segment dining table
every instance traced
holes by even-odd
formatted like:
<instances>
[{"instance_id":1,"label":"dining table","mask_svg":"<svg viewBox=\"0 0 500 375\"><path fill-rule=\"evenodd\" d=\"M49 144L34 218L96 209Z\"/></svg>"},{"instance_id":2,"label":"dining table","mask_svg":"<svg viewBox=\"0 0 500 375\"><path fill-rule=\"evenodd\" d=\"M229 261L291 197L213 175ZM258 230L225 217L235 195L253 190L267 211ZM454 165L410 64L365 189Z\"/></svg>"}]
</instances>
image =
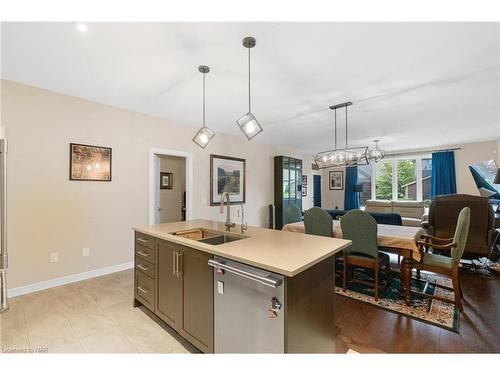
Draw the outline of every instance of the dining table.
<instances>
[{"instance_id":1,"label":"dining table","mask_svg":"<svg viewBox=\"0 0 500 375\"><path fill-rule=\"evenodd\" d=\"M377 224L377 238L378 246L385 250L399 254L402 258L400 266L401 276L401 293L407 305L411 305L411 287L412 271L415 263L421 261L421 255L417 243L425 232L423 228L419 227L391 225L385 224ZM300 233L305 233L305 228L303 222L285 224L281 230ZM339 220L332 220L333 232L333 236L337 238L342 238L342 232Z\"/></svg>"}]
</instances>

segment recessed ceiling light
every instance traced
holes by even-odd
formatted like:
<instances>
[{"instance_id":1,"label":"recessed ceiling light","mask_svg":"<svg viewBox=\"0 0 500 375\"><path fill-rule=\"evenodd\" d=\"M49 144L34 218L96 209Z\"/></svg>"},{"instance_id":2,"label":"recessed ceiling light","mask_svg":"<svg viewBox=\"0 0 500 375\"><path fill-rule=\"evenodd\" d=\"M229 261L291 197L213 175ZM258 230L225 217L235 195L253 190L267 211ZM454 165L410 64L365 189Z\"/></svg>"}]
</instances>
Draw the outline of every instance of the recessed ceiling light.
<instances>
[{"instance_id":1,"label":"recessed ceiling light","mask_svg":"<svg viewBox=\"0 0 500 375\"><path fill-rule=\"evenodd\" d=\"M87 32L88 29L86 24L79 22L75 22L74 25L75 29L81 33L83 33Z\"/></svg>"}]
</instances>

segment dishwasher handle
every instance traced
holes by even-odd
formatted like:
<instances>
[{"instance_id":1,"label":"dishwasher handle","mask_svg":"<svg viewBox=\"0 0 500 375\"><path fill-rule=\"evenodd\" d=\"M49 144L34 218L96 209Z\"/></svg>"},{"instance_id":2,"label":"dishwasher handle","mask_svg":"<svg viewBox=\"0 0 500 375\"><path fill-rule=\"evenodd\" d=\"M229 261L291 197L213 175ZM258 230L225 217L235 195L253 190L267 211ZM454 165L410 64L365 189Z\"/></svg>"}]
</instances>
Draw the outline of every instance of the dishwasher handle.
<instances>
[{"instance_id":1,"label":"dishwasher handle","mask_svg":"<svg viewBox=\"0 0 500 375\"><path fill-rule=\"evenodd\" d=\"M270 276L266 277L259 276L241 269L227 265L227 264L219 262L215 260L210 259L207 264L215 268L219 268L228 272L247 278L270 287L275 288L281 285L282 281L281 279L277 279Z\"/></svg>"}]
</instances>

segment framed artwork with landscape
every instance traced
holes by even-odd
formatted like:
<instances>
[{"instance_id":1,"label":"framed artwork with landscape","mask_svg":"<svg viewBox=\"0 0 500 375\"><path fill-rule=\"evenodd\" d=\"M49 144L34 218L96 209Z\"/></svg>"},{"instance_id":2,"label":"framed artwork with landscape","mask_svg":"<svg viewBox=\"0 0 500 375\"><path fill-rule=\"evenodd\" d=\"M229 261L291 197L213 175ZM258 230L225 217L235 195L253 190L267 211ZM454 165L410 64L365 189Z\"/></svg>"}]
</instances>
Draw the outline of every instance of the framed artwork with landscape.
<instances>
[{"instance_id":1,"label":"framed artwork with landscape","mask_svg":"<svg viewBox=\"0 0 500 375\"><path fill-rule=\"evenodd\" d=\"M329 174L329 190L343 190L343 171L330 171Z\"/></svg>"},{"instance_id":2,"label":"framed artwork with landscape","mask_svg":"<svg viewBox=\"0 0 500 375\"><path fill-rule=\"evenodd\" d=\"M112 149L107 147L70 143L70 180L91 181L111 181L112 153Z\"/></svg>"},{"instance_id":3,"label":"framed artwork with landscape","mask_svg":"<svg viewBox=\"0 0 500 375\"><path fill-rule=\"evenodd\" d=\"M246 160L244 159L218 155L210 155L210 205L219 205L221 200L221 196L223 192L229 192L231 204L241 204L245 203L246 185Z\"/></svg>"}]
</instances>

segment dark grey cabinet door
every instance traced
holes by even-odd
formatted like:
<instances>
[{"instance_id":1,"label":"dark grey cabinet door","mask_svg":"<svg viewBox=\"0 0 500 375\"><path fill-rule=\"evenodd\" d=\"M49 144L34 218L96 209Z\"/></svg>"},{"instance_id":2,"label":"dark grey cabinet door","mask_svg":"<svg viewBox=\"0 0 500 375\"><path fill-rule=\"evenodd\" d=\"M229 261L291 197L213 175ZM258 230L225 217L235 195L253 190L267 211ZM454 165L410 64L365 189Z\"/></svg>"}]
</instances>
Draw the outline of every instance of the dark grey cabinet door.
<instances>
[{"instance_id":1,"label":"dark grey cabinet door","mask_svg":"<svg viewBox=\"0 0 500 375\"><path fill-rule=\"evenodd\" d=\"M183 317L182 322L181 334L201 350L206 353L213 353L213 269L207 264L212 255L182 246L181 265L183 281L182 296L182 313Z\"/></svg>"},{"instance_id":2,"label":"dark grey cabinet door","mask_svg":"<svg viewBox=\"0 0 500 375\"><path fill-rule=\"evenodd\" d=\"M157 260L157 299L155 313L174 329L178 330L181 328L182 312L182 275L176 272L176 253L179 253L177 246L167 241L158 240L157 245Z\"/></svg>"}]
</instances>

